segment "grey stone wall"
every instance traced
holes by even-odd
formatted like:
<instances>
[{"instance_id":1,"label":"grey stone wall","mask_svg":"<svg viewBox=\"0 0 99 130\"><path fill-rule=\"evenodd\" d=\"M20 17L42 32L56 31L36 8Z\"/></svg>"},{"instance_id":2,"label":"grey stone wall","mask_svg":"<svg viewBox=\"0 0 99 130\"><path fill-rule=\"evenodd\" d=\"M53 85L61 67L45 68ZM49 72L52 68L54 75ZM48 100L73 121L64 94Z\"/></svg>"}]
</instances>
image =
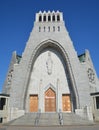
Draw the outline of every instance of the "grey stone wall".
<instances>
[{"instance_id":1,"label":"grey stone wall","mask_svg":"<svg viewBox=\"0 0 99 130\"><path fill-rule=\"evenodd\" d=\"M65 63L66 68L69 74L70 85L72 90L70 91L74 94L76 102L76 106L77 108L81 108L87 105L90 106L91 102L90 95L90 91L96 91L99 83L98 82L96 73L94 68L89 54L88 53L85 55L89 55L86 57L89 57L90 63L89 63L87 59L85 63L80 63L79 58L78 60L77 52L76 52L67 30L65 26L65 24L63 20L62 16L63 15L58 12L58 14L60 14L61 18L61 20L60 21L40 22L38 20L39 15L36 16L36 21L34 22L34 26L30 34L30 36L27 42L24 52L23 51L21 62L18 64L13 64L14 70L11 84L10 97L10 107L14 107L23 110L21 109L25 109L27 101L27 95L30 79L32 69L36 59L43 50L48 47L53 48L62 56ZM90 83L88 77L87 73L88 67L91 67L93 70L95 74L96 84L94 84ZM55 16L57 14L56 12ZM92 88L94 89L89 89Z\"/></svg>"}]
</instances>

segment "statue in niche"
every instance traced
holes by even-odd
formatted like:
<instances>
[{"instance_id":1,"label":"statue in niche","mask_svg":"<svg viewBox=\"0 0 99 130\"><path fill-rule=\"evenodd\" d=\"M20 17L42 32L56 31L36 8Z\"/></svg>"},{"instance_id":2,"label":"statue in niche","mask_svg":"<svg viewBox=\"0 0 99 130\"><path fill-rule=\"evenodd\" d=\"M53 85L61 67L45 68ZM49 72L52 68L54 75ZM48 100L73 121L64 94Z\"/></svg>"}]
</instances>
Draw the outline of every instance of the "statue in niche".
<instances>
[{"instance_id":1,"label":"statue in niche","mask_svg":"<svg viewBox=\"0 0 99 130\"><path fill-rule=\"evenodd\" d=\"M53 62L51 58L51 52L48 52L48 58L46 62L47 71L48 75L51 75L52 74L52 70Z\"/></svg>"}]
</instances>

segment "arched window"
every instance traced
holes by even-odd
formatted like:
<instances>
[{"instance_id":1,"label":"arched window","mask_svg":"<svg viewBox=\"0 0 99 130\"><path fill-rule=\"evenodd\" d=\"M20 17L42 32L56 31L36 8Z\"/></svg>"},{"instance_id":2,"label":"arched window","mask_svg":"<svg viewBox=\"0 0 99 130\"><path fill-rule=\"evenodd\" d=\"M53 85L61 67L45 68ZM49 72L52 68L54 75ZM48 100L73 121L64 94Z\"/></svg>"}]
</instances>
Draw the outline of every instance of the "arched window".
<instances>
[{"instance_id":1,"label":"arched window","mask_svg":"<svg viewBox=\"0 0 99 130\"><path fill-rule=\"evenodd\" d=\"M52 16L52 21L55 21L55 15Z\"/></svg>"},{"instance_id":2,"label":"arched window","mask_svg":"<svg viewBox=\"0 0 99 130\"><path fill-rule=\"evenodd\" d=\"M43 21L42 20L42 16L40 14L39 18L39 22Z\"/></svg>"},{"instance_id":3,"label":"arched window","mask_svg":"<svg viewBox=\"0 0 99 130\"><path fill-rule=\"evenodd\" d=\"M51 21L51 16L49 14L48 19L48 21Z\"/></svg>"},{"instance_id":4,"label":"arched window","mask_svg":"<svg viewBox=\"0 0 99 130\"><path fill-rule=\"evenodd\" d=\"M44 15L43 20L45 23L46 19L46 15Z\"/></svg>"},{"instance_id":5,"label":"arched window","mask_svg":"<svg viewBox=\"0 0 99 130\"><path fill-rule=\"evenodd\" d=\"M57 21L60 21L60 15L58 13L57 17Z\"/></svg>"}]
</instances>

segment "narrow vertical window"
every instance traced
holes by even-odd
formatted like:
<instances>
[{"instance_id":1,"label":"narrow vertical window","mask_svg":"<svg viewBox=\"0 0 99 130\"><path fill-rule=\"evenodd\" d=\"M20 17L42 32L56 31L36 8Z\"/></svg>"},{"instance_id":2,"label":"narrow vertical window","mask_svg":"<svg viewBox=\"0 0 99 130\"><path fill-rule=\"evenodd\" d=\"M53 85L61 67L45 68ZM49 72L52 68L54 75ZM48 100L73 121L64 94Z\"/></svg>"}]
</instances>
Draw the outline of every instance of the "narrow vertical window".
<instances>
[{"instance_id":1,"label":"narrow vertical window","mask_svg":"<svg viewBox=\"0 0 99 130\"><path fill-rule=\"evenodd\" d=\"M53 26L53 32L55 32L55 26Z\"/></svg>"},{"instance_id":2,"label":"narrow vertical window","mask_svg":"<svg viewBox=\"0 0 99 130\"><path fill-rule=\"evenodd\" d=\"M45 29L46 29L44 26L44 31L45 33Z\"/></svg>"},{"instance_id":3,"label":"narrow vertical window","mask_svg":"<svg viewBox=\"0 0 99 130\"><path fill-rule=\"evenodd\" d=\"M96 108L99 109L99 97L96 97Z\"/></svg>"},{"instance_id":4,"label":"narrow vertical window","mask_svg":"<svg viewBox=\"0 0 99 130\"><path fill-rule=\"evenodd\" d=\"M48 27L48 32L50 32L50 27Z\"/></svg>"},{"instance_id":5,"label":"narrow vertical window","mask_svg":"<svg viewBox=\"0 0 99 130\"><path fill-rule=\"evenodd\" d=\"M55 15L52 16L52 21L55 21Z\"/></svg>"},{"instance_id":6,"label":"narrow vertical window","mask_svg":"<svg viewBox=\"0 0 99 130\"><path fill-rule=\"evenodd\" d=\"M58 26L58 31L60 31L60 26Z\"/></svg>"},{"instance_id":7,"label":"narrow vertical window","mask_svg":"<svg viewBox=\"0 0 99 130\"><path fill-rule=\"evenodd\" d=\"M57 21L60 21L60 17L61 16L57 15Z\"/></svg>"},{"instance_id":8,"label":"narrow vertical window","mask_svg":"<svg viewBox=\"0 0 99 130\"><path fill-rule=\"evenodd\" d=\"M51 21L51 16L49 14L48 19L48 21Z\"/></svg>"},{"instance_id":9,"label":"narrow vertical window","mask_svg":"<svg viewBox=\"0 0 99 130\"><path fill-rule=\"evenodd\" d=\"M46 16L44 15L43 20L45 23L46 19Z\"/></svg>"},{"instance_id":10,"label":"narrow vertical window","mask_svg":"<svg viewBox=\"0 0 99 130\"><path fill-rule=\"evenodd\" d=\"M41 27L39 27L39 32L41 32Z\"/></svg>"},{"instance_id":11,"label":"narrow vertical window","mask_svg":"<svg viewBox=\"0 0 99 130\"><path fill-rule=\"evenodd\" d=\"M39 22L43 21L42 20L42 16L40 14L39 18Z\"/></svg>"}]
</instances>

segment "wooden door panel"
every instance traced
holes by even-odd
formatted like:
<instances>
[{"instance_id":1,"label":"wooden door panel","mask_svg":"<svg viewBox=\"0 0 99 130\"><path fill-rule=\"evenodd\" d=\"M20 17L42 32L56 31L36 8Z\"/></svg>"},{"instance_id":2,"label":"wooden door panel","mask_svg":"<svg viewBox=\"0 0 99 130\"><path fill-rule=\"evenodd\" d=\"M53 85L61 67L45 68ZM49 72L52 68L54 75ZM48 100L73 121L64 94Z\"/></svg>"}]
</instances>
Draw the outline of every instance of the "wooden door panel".
<instances>
[{"instance_id":1,"label":"wooden door panel","mask_svg":"<svg viewBox=\"0 0 99 130\"><path fill-rule=\"evenodd\" d=\"M67 95L62 95L62 101L63 111L71 111L71 104L70 99L70 95L69 94Z\"/></svg>"},{"instance_id":2,"label":"wooden door panel","mask_svg":"<svg viewBox=\"0 0 99 130\"><path fill-rule=\"evenodd\" d=\"M37 112L38 110L38 95L30 95L30 112Z\"/></svg>"},{"instance_id":3,"label":"wooden door panel","mask_svg":"<svg viewBox=\"0 0 99 130\"><path fill-rule=\"evenodd\" d=\"M56 95L54 91L50 88L45 92L45 112L57 111L56 110Z\"/></svg>"}]
</instances>

